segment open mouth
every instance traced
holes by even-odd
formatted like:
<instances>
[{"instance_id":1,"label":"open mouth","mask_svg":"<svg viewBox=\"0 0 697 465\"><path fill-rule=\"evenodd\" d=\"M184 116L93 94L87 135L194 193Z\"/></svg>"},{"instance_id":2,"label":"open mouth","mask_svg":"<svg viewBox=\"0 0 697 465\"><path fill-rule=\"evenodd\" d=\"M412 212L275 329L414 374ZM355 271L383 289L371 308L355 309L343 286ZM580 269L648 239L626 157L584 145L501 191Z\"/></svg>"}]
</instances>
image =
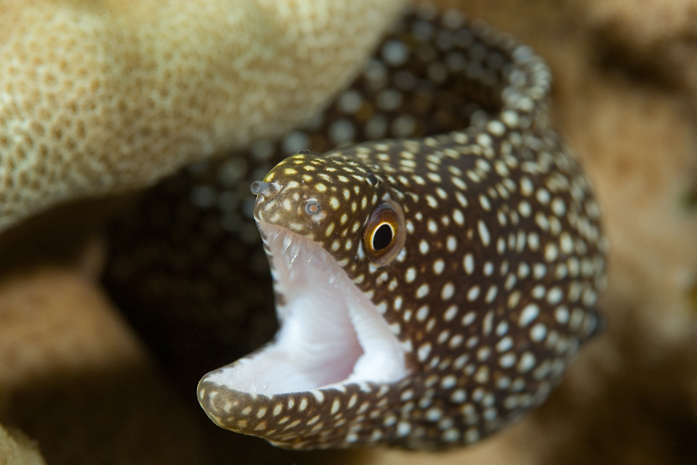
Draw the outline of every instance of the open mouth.
<instances>
[{"instance_id":1,"label":"open mouth","mask_svg":"<svg viewBox=\"0 0 697 465\"><path fill-rule=\"evenodd\" d=\"M405 361L405 355L400 343L374 305L353 283L338 264L317 243L282 228L260 222L260 228L270 256L277 296L277 313L281 326L273 341L254 353L215 373L210 380L238 391L269 395L312 390L359 382L389 383L401 380L409 374Z\"/></svg>"}]
</instances>

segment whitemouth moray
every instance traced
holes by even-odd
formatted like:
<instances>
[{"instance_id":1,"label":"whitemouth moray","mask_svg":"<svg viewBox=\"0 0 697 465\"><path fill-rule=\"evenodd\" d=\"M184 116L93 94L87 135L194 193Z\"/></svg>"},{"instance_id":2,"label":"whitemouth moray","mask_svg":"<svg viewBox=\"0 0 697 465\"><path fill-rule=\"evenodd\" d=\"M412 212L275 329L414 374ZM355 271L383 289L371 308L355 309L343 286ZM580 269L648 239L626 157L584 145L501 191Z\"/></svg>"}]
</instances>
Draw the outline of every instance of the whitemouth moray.
<instances>
[{"instance_id":1,"label":"whitemouth moray","mask_svg":"<svg viewBox=\"0 0 697 465\"><path fill-rule=\"evenodd\" d=\"M300 153L278 164L263 180L252 185L257 201L254 213L272 269L280 329L273 343L234 363L204 375L197 396L208 416L223 428L260 437L285 448L304 449L390 444L413 449L431 449L472 443L496 431L546 399L581 345L597 331L596 298L603 281L605 241L599 226L599 208L578 163L548 125L547 101L550 85L549 69L529 48L481 26L468 26L451 14L431 21L433 40L447 40L454 54L448 73L456 69L475 108L468 128L434 137L364 143L318 155ZM407 32L385 43L396 63L417 43L419 15L409 18Z\"/></svg>"}]
</instances>

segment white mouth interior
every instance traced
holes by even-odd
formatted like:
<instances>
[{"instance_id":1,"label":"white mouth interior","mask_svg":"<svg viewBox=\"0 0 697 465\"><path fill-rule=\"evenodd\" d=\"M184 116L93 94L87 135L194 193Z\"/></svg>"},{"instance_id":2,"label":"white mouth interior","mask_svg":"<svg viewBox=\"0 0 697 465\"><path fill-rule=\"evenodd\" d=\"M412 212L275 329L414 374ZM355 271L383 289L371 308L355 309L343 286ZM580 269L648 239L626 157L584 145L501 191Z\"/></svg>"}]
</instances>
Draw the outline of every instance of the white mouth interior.
<instances>
[{"instance_id":1,"label":"white mouth interior","mask_svg":"<svg viewBox=\"0 0 697 465\"><path fill-rule=\"evenodd\" d=\"M266 395L306 391L341 384L364 381L388 383L403 379L408 373L402 348L386 322L369 299L357 288L340 267L318 244L279 227L261 223L261 227L271 251L277 291L283 295L285 301L277 304L277 311L281 327L274 341L258 352L216 372L210 374L210 380L239 391Z\"/></svg>"}]
</instances>

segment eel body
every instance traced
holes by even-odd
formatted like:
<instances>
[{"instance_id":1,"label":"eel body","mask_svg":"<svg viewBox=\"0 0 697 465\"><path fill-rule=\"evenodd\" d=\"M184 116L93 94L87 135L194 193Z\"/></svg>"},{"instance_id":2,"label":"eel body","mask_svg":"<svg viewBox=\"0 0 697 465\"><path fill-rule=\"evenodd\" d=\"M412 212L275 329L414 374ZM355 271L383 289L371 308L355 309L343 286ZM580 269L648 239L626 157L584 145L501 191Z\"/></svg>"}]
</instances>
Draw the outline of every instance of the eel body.
<instances>
[{"instance_id":1,"label":"eel body","mask_svg":"<svg viewBox=\"0 0 697 465\"><path fill-rule=\"evenodd\" d=\"M206 374L198 386L198 400L209 417L222 428L261 437L280 447L299 449L386 445L415 449L434 449L474 443L510 423L546 399L581 345L597 331L596 299L603 282L605 242L599 224L599 209L584 173L548 123L547 102L551 78L546 64L527 47L479 25L467 25L452 11L437 17L418 12L381 48L386 62L398 68L427 41L439 43L448 58L430 73L455 73L472 105L468 126L454 132L417 139L389 139L336 149L319 156L305 151L285 159L251 187L257 197L254 214L272 270L280 329L273 342L232 364Z\"/></svg>"}]
</instances>

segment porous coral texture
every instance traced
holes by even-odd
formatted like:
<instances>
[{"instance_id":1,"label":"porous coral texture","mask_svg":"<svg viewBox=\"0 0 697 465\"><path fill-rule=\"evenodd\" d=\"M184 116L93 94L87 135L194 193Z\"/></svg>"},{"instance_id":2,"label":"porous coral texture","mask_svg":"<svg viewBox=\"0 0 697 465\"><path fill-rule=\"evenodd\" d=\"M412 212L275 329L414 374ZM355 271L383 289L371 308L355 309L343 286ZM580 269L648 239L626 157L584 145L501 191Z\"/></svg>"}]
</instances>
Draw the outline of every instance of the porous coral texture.
<instances>
[{"instance_id":1,"label":"porous coral texture","mask_svg":"<svg viewBox=\"0 0 697 465\"><path fill-rule=\"evenodd\" d=\"M141 187L155 181L188 162L247 143L257 137L278 134L314 114L330 95L346 83L403 5L404 0L357 0L345 3L332 0L178 0L172 1L0 0L0 176L0 231L36 212L65 200Z\"/></svg>"}]
</instances>

